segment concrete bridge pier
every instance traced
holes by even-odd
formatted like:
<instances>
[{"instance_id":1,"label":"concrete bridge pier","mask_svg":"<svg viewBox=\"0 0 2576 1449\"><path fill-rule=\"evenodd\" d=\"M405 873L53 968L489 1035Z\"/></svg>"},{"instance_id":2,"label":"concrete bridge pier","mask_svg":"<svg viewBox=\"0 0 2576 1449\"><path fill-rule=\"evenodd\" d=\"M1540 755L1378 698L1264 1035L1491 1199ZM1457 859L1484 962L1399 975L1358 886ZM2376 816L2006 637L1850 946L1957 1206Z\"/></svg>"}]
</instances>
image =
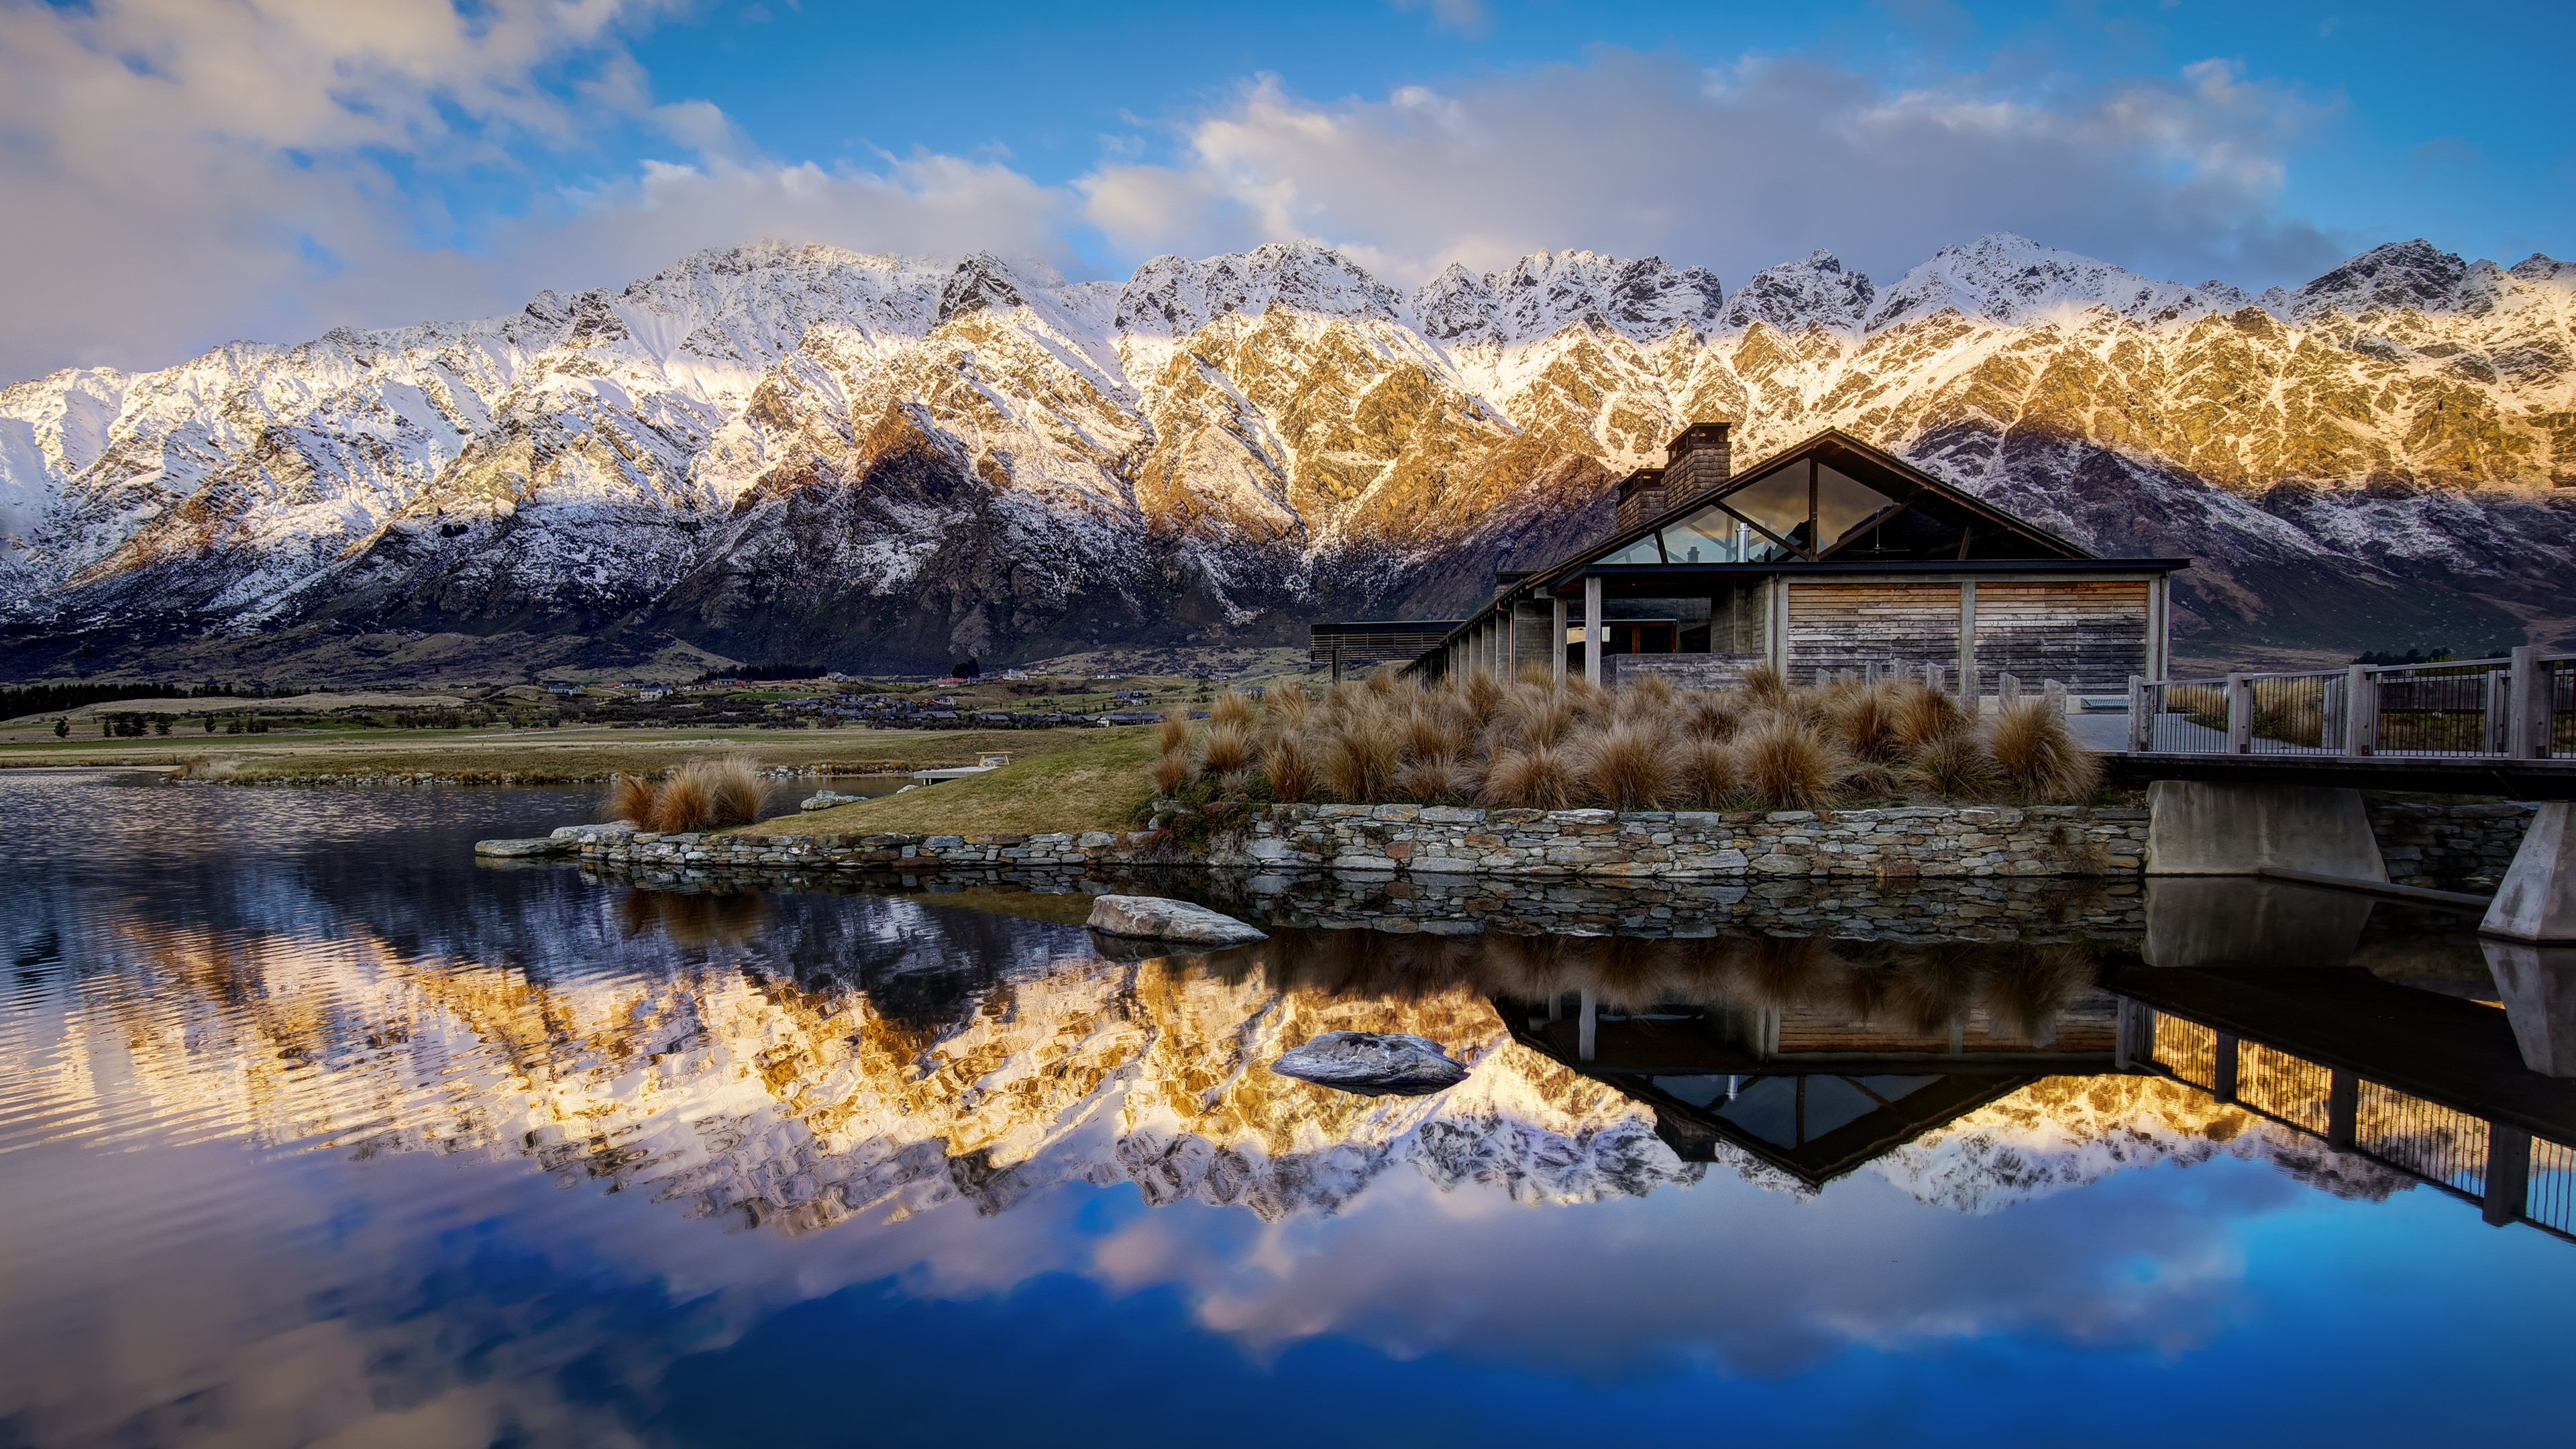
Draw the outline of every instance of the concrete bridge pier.
<instances>
[{"instance_id":1,"label":"concrete bridge pier","mask_svg":"<svg viewBox=\"0 0 2576 1449\"><path fill-rule=\"evenodd\" d=\"M2145 874L2152 876L2248 876L2269 868L2385 883L2389 876L2357 789L2314 786L2231 784L2160 780L2149 785L2150 834Z\"/></svg>"},{"instance_id":2,"label":"concrete bridge pier","mask_svg":"<svg viewBox=\"0 0 2576 1449\"><path fill-rule=\"evenodd\" d=\"M2576 817L2576 802L2560 800L2541 803L2481 925L2481 933L2522 941L2576 943Z\"/></svg>"},{"instance_id":3,"label":"concrete bridge pier","mask_svg":"<svg viewBox=\"0 0 2576 1449\"><path fill-rule=\"evenodd\" d=\"M2527 1069L2549 1077L2576 1078L2576 947L2546 947L2488 938L2480 943Z\"/></svg>"}]
</instances>

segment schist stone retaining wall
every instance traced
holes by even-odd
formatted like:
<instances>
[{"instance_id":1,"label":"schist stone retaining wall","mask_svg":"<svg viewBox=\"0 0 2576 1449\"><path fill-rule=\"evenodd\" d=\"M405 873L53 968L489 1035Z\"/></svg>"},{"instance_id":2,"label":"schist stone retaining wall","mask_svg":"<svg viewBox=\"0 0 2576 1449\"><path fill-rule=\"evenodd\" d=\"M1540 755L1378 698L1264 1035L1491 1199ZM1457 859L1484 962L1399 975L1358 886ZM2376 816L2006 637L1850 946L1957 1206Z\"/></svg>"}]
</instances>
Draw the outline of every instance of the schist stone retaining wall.
<instances>
[{"instance_id":1,"label":"schist stone retaining wall","mask_svg":"<svg viewBox=\"0 0 2576 1449\"><path fill-rule=\"evenodd\" d=\"M1006 869L1163 865L1221 866L1271 872L1319 869L1386 872L1421 878L1486 876L1742 881L1808 878L1884 880L2139 875L2149 830L2146 810L2087 807L1933 807L1812 812L1650 812L1495 810L1437 806L1280 805L1255 813L1241 831L1219 833L1205 852L1183 852L1165 832L1010 835L652 835L602 831L582 838L584 860L644 873L722 869L923 873L966 867ZM2411 884L2492 886L2510 862L2531 814L2527 806L2391 806L2368 812L2393 880Z\"/></svg>"},{"instance_id":2,"label":"schist stone retaining wall","mask_svg":"<svg viewBox=\"0 0 2576 1449\"><path fill-rule=\"evenodd\" d=\"M2535 812L2531 806L2518 804L2442 806L2406 804L2369 805L2366 811L2392 883L2442 888L2495 889L2510 866Z\"/></svg>"},{"instance_id":3,"label":"schist stone retaining wall","mask_svg":"<svg viewBox=\"0 0 2576 1449\"><path fill-rule=\"evenodd\" d=\"M586 860L645 868L789 867L913 872L953 867L1081 866L1182 863L1268 870L1325 868L1441 875L1702 879L1822 877L2136 876L2148 830L2145 810L2074 807L1987 807L1725 813L1497 810L1427 806L1282 805L1259 812L1241 832L1221 833L1205 853L1181 856L1163 832L1014 835L588 835L579 847Z\"/></svg>"}]
</instances>

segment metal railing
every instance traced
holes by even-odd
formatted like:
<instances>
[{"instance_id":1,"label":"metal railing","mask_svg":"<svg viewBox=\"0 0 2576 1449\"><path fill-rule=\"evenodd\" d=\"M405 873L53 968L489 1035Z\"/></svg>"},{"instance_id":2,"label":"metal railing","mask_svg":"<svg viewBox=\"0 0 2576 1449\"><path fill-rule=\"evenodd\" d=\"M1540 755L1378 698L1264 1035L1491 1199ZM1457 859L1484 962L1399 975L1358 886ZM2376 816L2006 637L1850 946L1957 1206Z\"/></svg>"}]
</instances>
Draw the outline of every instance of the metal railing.
<instances>
[{"instance_id":1,"label":"metal railing","mask_svg":"<svg viewBox=\"0 0 2576 1449\"><path fill-rule=\"evenodd\" d=\"M2378 1083L2157 1009L2143 1008L2144 1049L2127 1060L2322 1141L2335 1150L2358 1154L2479 1207L2490 1224L2521 1222L2576 1242L2576 1148Z\"/></svg>"},{"instance_id":2,"label":"metal railing","mask_svg":"<svg viewBox=\"0 0 2576 1449\"><path fill-rule=\"evenodd\" d=\"M2576 655L2547 655L2525 646L2504 658L2407 665L2354 665L2339 671L2240 673L2211 678L2152 680L2131 677L2129 750L2140 753L2339 757L2378 756L2533 759L2576 758Z\"/></svg>"}]
</instances>

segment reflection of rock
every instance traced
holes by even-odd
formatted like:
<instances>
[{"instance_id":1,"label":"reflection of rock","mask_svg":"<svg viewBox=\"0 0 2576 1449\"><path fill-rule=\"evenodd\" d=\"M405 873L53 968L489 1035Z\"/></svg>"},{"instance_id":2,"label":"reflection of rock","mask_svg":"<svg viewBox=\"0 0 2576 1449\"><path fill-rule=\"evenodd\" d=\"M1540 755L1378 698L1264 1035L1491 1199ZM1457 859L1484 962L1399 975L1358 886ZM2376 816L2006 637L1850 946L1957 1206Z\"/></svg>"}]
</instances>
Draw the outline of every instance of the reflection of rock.
<instances>
[{"instance_id":1,"label":"reflection of rock","mask_svg":"<svg viewBox=\"0 0 2576 1449\"><path fill-rule=\"evenodd\" d=\"M1278 1057L1269 1068L1276 1074L1363 1095L1421 1096L1439 1092L1464 1079L1467 1069L1447 1057L1436 1043L1406 1033L1328 1032Z\"/></svg>"},{"instance_id":2,"label":"reflection of rock","mask_svg":"<svg viewBox=\"0 0 2576 1449\"><path fill-rule=\"evenodd\" d=\"M1186 901L1157 897L1104 894L1096 899L1088 923L1091 929L1113 936L1211 946L1241 945L1268 939L1266 933L1232 917Z\"/></svg>"},{"instance_id":3,"label":"reflection of rock","mask_svg":"<svg viewBox=\"0 0 2576 1449\"><path fill-rule=\"evenodd\" d=\"M479 856L502 858L539 857L570 854L578 850L578 840L538 837L515 839L501 838L480 840L474 844L474 853Z\"/></svg>"}]
</instances>

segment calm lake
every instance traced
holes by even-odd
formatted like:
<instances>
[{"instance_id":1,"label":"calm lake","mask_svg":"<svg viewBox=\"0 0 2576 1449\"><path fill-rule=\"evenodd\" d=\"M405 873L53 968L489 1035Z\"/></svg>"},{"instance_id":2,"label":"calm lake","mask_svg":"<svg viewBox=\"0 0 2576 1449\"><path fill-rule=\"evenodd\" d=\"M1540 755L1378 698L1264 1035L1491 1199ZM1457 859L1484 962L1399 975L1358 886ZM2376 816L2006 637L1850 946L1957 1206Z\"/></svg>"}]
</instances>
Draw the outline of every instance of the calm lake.
<instances>
[{"instance_id":1,"label":"calm lake","mask_svg":"<svg viewBox=\"0 0 2576 1449\"><path fill-rule=\"evenodd\" d=\"M186 789L123 773L0 775L8 975L0 1049L0 1445L642 1445L974 1442L1299 1444L2043 1444L2561 1442L2576 1262L2576 1085L2530 1072L2471 922L2323 894L2164 896L2087 884L1971 901L1734 894L1722 910L1606 898L1604 935L1534 936L1475 926L1532 885L1471 887L1448 917L1360 883L1209 897L1273 929L1265 945L1190 958L1103 947L1081 926L1087 899L1009 887L691 893L473 861L470 843L590 819L592 791ZM1426 1098L1351 1096L1268 1073L1279 1051L1341 1028L1418 1032L1474 1068L1462 1085ZM1849 925L1939 918L1984 940Z\"/></svg>"}]
</instances>

